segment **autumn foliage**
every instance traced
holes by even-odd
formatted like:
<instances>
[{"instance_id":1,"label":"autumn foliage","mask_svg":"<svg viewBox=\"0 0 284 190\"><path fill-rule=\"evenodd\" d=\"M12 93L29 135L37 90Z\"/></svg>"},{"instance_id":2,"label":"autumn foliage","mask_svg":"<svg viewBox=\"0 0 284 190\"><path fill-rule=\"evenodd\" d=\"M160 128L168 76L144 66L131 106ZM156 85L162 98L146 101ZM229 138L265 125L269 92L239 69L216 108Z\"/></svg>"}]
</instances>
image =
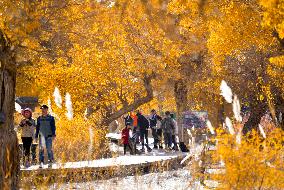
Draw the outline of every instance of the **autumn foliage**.
<instances>
[{"instance_id":1,"label":"autumn foliage","mask_svg":"<svg viewBox=\"0 0 284 190\"><path fill-rule=\"evenodd\" d=\"M282 189L284 183L283 179L284 175L283 170L283 132L279 130L275 130L265 139L254 130L249 136L244 137L241 144L237 144L235 138L229 135L224 135L222 131L219 131L219 135L217 137L218 141L217 150L213 155L213 162L218 163L223 162L225 165L218 174L209 175L211 179L217 180L220 184L218 189Z\"/></svg>"},{"instance_id":2,"label":"autumn foliage","mask_svg":"<svg viewBox=\"0 0 284 190\"><path fill-rule=\"evenodd\" d=\"M64 146L66 150L60 159L65 160L83 160L90 157L96 158L101 152L89 154L90 138L89 133L90 127L95 131L93 148L97 151L102 149L107 126L127 112L138 109L149 111L152 106L162 111L170 109L177 112L179 124L183 110L207 110L214 127L219 127L224 116L232 116L231 109L220 96L219 89L221 80L226 80L243 104L250 104L252 115L249 123L256 129L265 112L269 110L277 127L281 127L279 113L284 111L283 59L284 37L283 10L284 2L275 0L173 0L167 1L149 0L133 1L121 0L113 1L109 0L95 1L83 0L79 1L67 0L30 0L26 1L8 0L0 0L0 32L4 34L5 43L0 44L0 62L2 70L6 69L3 47L8 47L11 54L11 61L15 63L12 69L17 73L16 96L38 96L41 104L50 102L53 113L57 115L58 137L55 148L59 158ZM230 145L225 143L221 147L219 154L230 161L229 154L239 163L239 167L229 164L233 174L235 170L241 171L259 165L260 173L269 169L262 160L271 160L266 150L276 153L279 149L275 148L281 145L279 133L275 135L277 146L263 145L263 142L270 142L270 138L263 141L253 134L254 144L251 139L243 141L242 148L221 148ZM57 86L63 98L68 92L71 96L74 115L71 121L66 116L66 108L57 106L52 95ZM270 186L264 175L263 181L253 177L255 184ZM223 183L239 186L235 181L243 176L232 176L232 180ZM251 155L258 155L261 159L257 163L250 163ZM239 158L243 160L247 168L244 168ZM277 176L278 169L270 174ZM80 149L84 150L81 154L77 154ZM253 181L246 184L253 185ZM224 137L224 142L229 138ZM62 105L66 104L64 99Z\"/></svg>"}]
</instances>

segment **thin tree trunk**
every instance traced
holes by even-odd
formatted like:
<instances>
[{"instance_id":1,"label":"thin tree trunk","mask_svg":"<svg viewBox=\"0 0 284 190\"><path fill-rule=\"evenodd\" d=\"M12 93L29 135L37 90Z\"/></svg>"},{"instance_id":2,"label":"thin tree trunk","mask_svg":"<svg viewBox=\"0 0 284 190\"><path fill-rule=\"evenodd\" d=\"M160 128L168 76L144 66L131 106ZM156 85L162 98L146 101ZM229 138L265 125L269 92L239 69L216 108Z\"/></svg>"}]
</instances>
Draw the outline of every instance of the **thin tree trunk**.
<instances>
[{"instance_id":1,"label":"thin tree trunk","mask_svg":"<svg viewBox=\"0 0 284 190\"><path fill-rule=\"evenodd\" d=\"M19 158L18 143L16 133L14 130L14 118L13 116L15 108L15 89L16 71L16 67L12 53L6 39L4 35L0 29L0 61L1 65L0 74L0 189L18 189L19 167Z\"/></svg>"}]
</instances>

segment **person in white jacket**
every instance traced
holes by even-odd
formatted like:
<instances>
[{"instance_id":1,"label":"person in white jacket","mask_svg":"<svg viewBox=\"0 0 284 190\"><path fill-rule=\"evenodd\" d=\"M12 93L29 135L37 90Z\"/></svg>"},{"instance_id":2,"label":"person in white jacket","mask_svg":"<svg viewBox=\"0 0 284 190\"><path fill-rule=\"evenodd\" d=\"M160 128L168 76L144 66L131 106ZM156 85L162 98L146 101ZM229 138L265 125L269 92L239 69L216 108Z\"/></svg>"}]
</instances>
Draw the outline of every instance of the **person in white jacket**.
<instances>
[{"instance_id":1,"label":"person in white jacket","mask_svg":"<svg viewBox=\"0 0 284 190\"><path fill-rule=\"evenodd\" d=\"M172 134L172 138L174 146L173 149L177 151L178 151L177 140L178 130L178 126L177 122L174 117L174 115L175 114L171 113L171 117L174 123L174 130Z\"/></svg>"}]
</instances>

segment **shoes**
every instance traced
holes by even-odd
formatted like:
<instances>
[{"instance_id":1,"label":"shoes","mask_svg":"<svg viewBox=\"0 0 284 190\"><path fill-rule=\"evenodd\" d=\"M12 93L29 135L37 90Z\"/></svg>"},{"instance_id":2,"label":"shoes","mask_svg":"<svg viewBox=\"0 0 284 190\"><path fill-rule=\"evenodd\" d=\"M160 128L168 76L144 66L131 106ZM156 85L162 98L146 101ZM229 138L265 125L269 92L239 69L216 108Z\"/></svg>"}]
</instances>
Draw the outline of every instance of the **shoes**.
<instances>
[{"instance_id":1,"label":"shoes","mask_svg":"<svg viewBox=\"0 0 284 190\"><path fill-rule=\"evenodd\" d=\"M179 151L179 149L177 145L176 144L173 148L174 151Z\"/></svg>"},{"instance_id":2,"label":"shoes","mask_svg":"<svg viewBox=\"0 0 284 190\"><path fill-rule=\"evenodd\" d=\"M153 148L155 149L158 149L158 146L156 145L155 144Z\"/></svg>"},{"instance_id":3,"label":"shoes","mask_svg":"<svg viewBox=\"0 0 284 190\"><path fill-rule=\"evenodd\" d=\"M48 168L52 168L52 161L49 161L48 164Z\"/></svg>"},{"instance_id":4,"label":"shoes","mask_svg":"<svg viewBox=\"0 0 284 190\"><path fill-rule=\"evenodd\" d=\"M166 152L170 152L171 150L171 148L170 147L166 147L165 150Z\"/></svg>"},{"instance_id":5,"label":"shoes","mask_svg":"<svg viewBox=\"0 0 284 190\"><path fill-rule=\"evenodd\" d=\"M161 145L160 144L159 149L163 149L163 146Z\"/></svg>"},{"instance_id":6,"label":"shoes","mask_svg":"<svg viewBox=\"0 0 284 190\"><path fill-rule=\"evenodd\" d=\"M151 152L152 150L149 146L149 149L147 146L147 152Z\"/></svg>"},{"instance_id":7,"label":"shoes","mask_svg":"<svg viewBox=\"0 0 284 190\"><path fill-rule=\"evenodd\" d=\"M42 161L39 166L40 169L42 169L44 164Z\"/></svg>"},{"instance_id":8,"label":"shoes","mask_svg":"<svg viewBox=\"0 0 284 190\"><path fill-rule=\"evenodd\" d=\"M25 163L25 168L29 168L30 167L30 163L27 159Z\"/></svg>"}]
</instances>

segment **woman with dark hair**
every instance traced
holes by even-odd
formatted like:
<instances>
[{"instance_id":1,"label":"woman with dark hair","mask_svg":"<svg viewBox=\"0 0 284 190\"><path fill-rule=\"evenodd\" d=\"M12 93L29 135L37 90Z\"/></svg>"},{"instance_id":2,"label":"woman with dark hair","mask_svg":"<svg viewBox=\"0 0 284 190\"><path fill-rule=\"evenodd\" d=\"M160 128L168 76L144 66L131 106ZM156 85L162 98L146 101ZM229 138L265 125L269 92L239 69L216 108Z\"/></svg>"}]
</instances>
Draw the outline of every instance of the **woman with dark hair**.
<instances>
[{"instance_id":1,"label":"woman with dark hair","mask_svg":"<svg viewBox=\"0 0 284 190\"><path fill-rule=\"evenodd\" d=\"M21 137L23 145L23 164L25 167L29 167L30 165L30 152L33 139L34 135L35 127L35 121L32 117L32 110L29 108L27 108L22 111L23 118L24 117L21 121L19 125L19 129L21 130Z\"/></svg>"}]
</instances>

